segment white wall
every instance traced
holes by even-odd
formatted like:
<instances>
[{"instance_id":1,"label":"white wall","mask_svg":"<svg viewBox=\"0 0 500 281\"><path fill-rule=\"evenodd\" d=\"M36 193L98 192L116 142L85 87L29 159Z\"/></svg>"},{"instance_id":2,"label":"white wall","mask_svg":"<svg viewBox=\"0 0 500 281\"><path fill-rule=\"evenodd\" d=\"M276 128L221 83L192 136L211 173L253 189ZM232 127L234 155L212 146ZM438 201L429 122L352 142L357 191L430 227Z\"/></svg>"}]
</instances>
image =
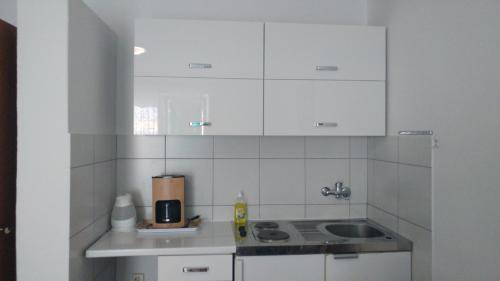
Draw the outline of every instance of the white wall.
<instances>
[{"instance_id":1,"label":"white wall","mask_svg":"<svg viewBox=\"0 0 500 281\"><path fill-rule=\"evenodd\" d=\"M67 45L68 39L68 0L41 1L37 0L20 0L18 8L18 138L17 195L17 228L16 233L17 245L17 280L22 281L44 280L63 281L68 280L69 234L70 157L70 135L68 131L68 53Z\"/></svg>"},{"instance_id":2,"label":"white wall","mask_svg":"<svg viewBox=\"0 0 500 281\"><path fill-rule=\"evenodd\" d=\"M133 76L133 19L141 17L200 19L219 20L264 21L304 22L315 23L358 24L366 24L366 0L319 0L315 1L291 0L250 0L244 1L222 0L207 1L203 0L171 1L156 0L152 1L130 0L126 1L118 0L101 1L97 0L84 0L88 5L115 30L119 38L117 87L118 91L117 100L117 133L122 134L131 134L133 121L133 86L131 77Z\"/></svg>"},{"instance_id":3,"label":"white wall","mask_svg":"<svg viewBox=\"0 0 500 281\"><path fill-rule=\"evenodd\" d=\"M368 2L368 23L388 26L388 131L393 134L400 129L433 129L440 144L439 149L434 149L433 218L433 279L443 281L500 280L500 249L499 245L500 221L500 187L500 115L498 108L500 101L500 16L500 2L495 0L473 1L449 1L373 0Z\"/></svg>"},{"instance_id":4,"label":"white wall","mask_svg":"<svg viewBox=\"0 0 500 281\"><path fill-rule=\"evenodd\" d=\"M16 25L17 19L17 0L4 0L0 1L0 19L9 23L13 25Z\"/></svg>"},{"instance_id":5,"label":"white wall","mask_svg":"<svg viewBox=\"0 0 500 281\"><path fill-rule=\"evenodd\" d=\"M115 134L115 104L116 82L116 37L113 31L103 22L80 0L72 0L69 12L69 127L70 133L89 134Z\"/></svg>"}]
</instances>

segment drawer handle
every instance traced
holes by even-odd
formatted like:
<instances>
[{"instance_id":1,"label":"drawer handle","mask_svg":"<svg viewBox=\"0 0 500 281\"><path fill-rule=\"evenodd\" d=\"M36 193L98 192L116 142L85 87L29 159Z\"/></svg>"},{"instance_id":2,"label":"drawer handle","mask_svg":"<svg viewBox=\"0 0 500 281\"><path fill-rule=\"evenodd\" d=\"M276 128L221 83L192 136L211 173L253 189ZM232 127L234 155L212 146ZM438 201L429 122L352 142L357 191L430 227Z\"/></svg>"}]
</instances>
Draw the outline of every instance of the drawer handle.
<instances>
[{"instance_id":1,"label":"drawer handle","mask_svg":"<svg viewBox=\"0 0 500 281\"><path fill-rule=\"evenodd\" d=\"M202 121L192 121L188 124L192 127L199 127L210 126L211 124L210 122Z\"/></svg>"},{"instance_id":2,"label":"drawer handle","mask_svg":"<svg viewBox=\"0 0 500 281\"><path fill-rule=\"evenodd\" d=\"M316 70L319 71L337 71L338 69L338 67L336 66L316 66Z\"/></svg>"},{"instance_id":3,"label":"drawer handle","mask_svg":"<svg viewBox=\"0 0 500 281\"><path fill-rule=\"evenodd\" d=\"M313 122L313 127L336 127L339 125L335 122Z\"/></svg>"},{"instance_id":4,"label":"drawer handle","mask_svg":"<svg viewBox=\"0 0 500 281\"><path fill-rule=\"evenodd\" d=\"M182 271L185 273L202 273L207 272L209 271L209 267L183 267Z\"/></svg>"},{"instance_id":5,"label":"drawer handle","mask_svg":"<svg viewBox=\"0 0 500 281\"><path fill-rule=\"evenodd\" d=\"M212 68L212 64L202 63L189 63L189 68L192 69L208 69Z\"/></svg>"},{"instance_id":6,"label":"drawer handle","mask_svg":"<svg viewBox=\"0 0 500 281\"><path fill-rule=\"evenodd\" d=\"M333 255L334 259L338 259L336 260L343 259L358 259L359 257L360 256L356 253L351 253L349 254L337 254Z\"/></svg>"}]
</instances>

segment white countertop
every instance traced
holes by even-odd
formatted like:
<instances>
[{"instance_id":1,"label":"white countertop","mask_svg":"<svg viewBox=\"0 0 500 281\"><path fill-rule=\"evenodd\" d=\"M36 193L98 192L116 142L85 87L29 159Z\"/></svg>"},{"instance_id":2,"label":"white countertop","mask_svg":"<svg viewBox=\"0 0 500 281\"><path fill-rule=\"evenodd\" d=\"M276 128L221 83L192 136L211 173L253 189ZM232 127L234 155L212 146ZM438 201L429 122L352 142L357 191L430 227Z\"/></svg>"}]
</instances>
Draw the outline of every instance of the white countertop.
<instances>
[{"instance_id":1,"label":"white countertop","mask_svg":"<svg viewBox=\"0 0 500 281\"><path fill-rule=\"evenodd\" d=\"M228 254L235 253L236 249L231 222L205 222L200 225L200 229L193 233L171 234L140 234L136 232L127 233L107 232L86 251L86 258L116 257L139 256L178 255Z\"/></svg>"}]
</instances>

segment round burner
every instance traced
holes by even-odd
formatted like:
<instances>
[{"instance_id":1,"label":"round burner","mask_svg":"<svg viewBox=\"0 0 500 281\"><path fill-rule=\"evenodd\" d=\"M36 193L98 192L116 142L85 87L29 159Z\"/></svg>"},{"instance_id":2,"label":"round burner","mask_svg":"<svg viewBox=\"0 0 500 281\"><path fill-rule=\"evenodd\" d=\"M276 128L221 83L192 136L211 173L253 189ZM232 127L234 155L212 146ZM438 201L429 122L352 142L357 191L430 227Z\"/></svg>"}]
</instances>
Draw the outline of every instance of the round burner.
<instances>
[{"instance_id":1,"label":"round burner","mask_svg":"<svg viewBox=\"0 0 500 281\"><path fill-rule=\"evenodd\" d=\"M255 228L260 230L263 229L276 229L278 228L278 224L274 222L259 222L254 225Z\"/></svg>"},{"instance_id":2,"label":"round burner","mask_svg":"<svg viewBox=\"0 0 500 281\"><path fill-rule=\"evenodd\" d=\"M262 242L271 242L284 241L288 239L290 237L288 233L282 231L276 230L262 230L257 234L257 238Z\"/></svg>"}]
</instances>

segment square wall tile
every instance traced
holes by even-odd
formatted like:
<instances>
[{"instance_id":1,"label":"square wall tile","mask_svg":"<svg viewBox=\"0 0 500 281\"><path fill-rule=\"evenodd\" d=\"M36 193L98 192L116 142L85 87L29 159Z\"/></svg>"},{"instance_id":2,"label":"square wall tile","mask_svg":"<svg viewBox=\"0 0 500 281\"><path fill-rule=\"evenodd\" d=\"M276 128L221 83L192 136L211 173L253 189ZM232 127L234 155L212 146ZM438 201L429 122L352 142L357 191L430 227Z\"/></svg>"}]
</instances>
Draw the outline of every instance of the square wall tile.
<instances>
[{"instance_id":1,"label":"square wall tile","mask_svg":"<svg viewBox=\"0 0 500 281\"><path fill-rule=\"evenodd\" d=\"M116 136L112 135L94 135L94 146L95 158L94 162L101 162L116 159L116 152L117 148L116 143Z\"/></svg>"},{"instance_id":2,"label":"square wall tile","mask_svg":"<svg viewBox=\"0 0 500 281\"><path fill-rule=\"evenodd\" d=\"M93 276L93 260L85 257L85 250L94 242L93 235L93 227L91 226L86 228L75 236L71 237L69 242L70 246L69 269L69 279L72 281L85 281L92 280Z\"/></svg>"},{"instance_id":3,"label":"square wall tile","mask_svg":"<svg viewBox=\"0 0 500 281\"><path fill-rule=\"evenodd\" d=\"M306 205L306 218L311 219L345 219L349 218L349 205Z\"/></svg>"},{"instance_id":4,"label":"square wall tile","mask_svg":"<svg viewBox=\"0 0 500 281\"><path fill-rule=\"evenodd\" d=\"M150 206L145 207L137 206L136 205L137 221L147 220L151 220L153 218L152 211L152 207Z\"/></svg>"},{"instance_id":5,"label":"square wall tile","mask_svg":"<svg viewBox=\"0 0 500 281\"><path fill-rule=\"evenodd\" d=\"M422 166L431 167L432 155L432 136L399 136L399 158L398 162L408 164L420 165Z\"/></svg>"},{"instance_id":6,"label":"square wall tile","mask_svg":"<svg viewBox=\"0 0 500 281\"><path fill-rule=\"evenodd\" d=\"M305 204L305 186L304 163L304 159L260 159L260 204Z\"/></svg>"},{"instance_id":7,"label":"square wall tile","mask_svg":"<svg viewBox=\"0 0 500 281\"><path fill-rule=\"evenodd\" d=\"M398 218L395 216L381 210L370 205L368 205L367 208L367 218L383 226L388 228L393 231L397 232L398 230Z\"/></svg>"},{"instance_id":8,"label":"square wall tile","mask_svg":"<svg viewBox=\"0 0 500 281\"><path fill-rule=\"evenodd\" d=\"M104 271L101 272L96 276L95 281L111 281L116 280L116 260L112 260L107 266Z\"/></svg>"},{"instance_id":9,"label":"square wall tile","mask_svg":"<svg viewBox=\"0 0 500 281\"><path fill-rule=\"evenodd\" d=\"M248 204L259 204L259 159L214 159L214 205L229 205L234 204L236 198L239 192L243 191Z\"/></svg>"},{"instance_id":10,"label":"square wall tile","mask_svg":"<svg viewBox=\"0 0 500 281\"><path fill-rule=\"evenodd\" d=\"M100 163L94 165L94 189L93 193L94 207L94 220L108 213L110 213L113 207L116 195L116 161L108 161Z\"/></svg>"},{"instance_id":11,"label":"square wall tile","mask_svg":"<svg viewBox=\"0 0 500 281\"><path fill-rule=\"evenodd\" d=\"M93 220L93 165L81 166L83 167L72 168L70 178L71 176L70 209L70 233L72 235L80 231L86 227L92 224Z\"/></svg>"},{"instance_id":12,"label":"square wall tile","mask_svg":"<svg viewBox=\"0 0 500 281\"><path fill-rule=\"evenodd\" d=\"M259 149L260 138L256 136L215 136L214 139L214 158L259 158Z\"/></svg>"},{"instance_id":13,"label":"square wall tile","mask_svg":"<svg viewBox=\"0 0 500 281\"><path fill-rule=\"evenodd\" d=\"M166 158L213 158L214 139L212 136L166 136Z\"/></svg>"},{"instance_id":14,"label":"square wall tile","mask_svg":"<svg viewBox=\"0 0 500 281\"><path fill-rule=\"evenodd\" d=\"M398 161L398 136L388 136L384 137L368 137L368 158L370 159L387 161L394 162Z\"/></svg>"},{"instance_id":15,"label":"square wall tile","mask_svg":"<svg viewBox=\"0 0 500 281\"><path fill-rule=\"evenodd\" d=\"M150 158L148 159L157 158L165 158L165 136L124 136L118 136L117 141L117 152L118 158Z\"/></svg>"},{"instance_id":16,"label":"square wall tile","mask_svg":"<svg viewBox=\"0 0 500 281\"><path fill-rule=\"evenodd\" d=\"M181 174L185 176L185 205L212 205L213 187L213 164L212 159L166 159L166 174Z\"/></svg>"},{"instance_id":17,"label":"square wall tile","mask_svg":"<svg viewBox=\"0 0 500 281\"><path fill-rule=\"evenodd\" d=\"M75 167L90 164L94 162L94 147L93 141L94 143L93 135L71 134L71 167Z\"/></svg>"},{"instance_id":18,"label":"square wall tile","mask_svg":"<svg viewBox=\"0 0 500 281\"><path fill-rule=\"evenodd\" d=\"M349 201L336 199L334 196L323 196L321 193L321 187L328 187L333 188L336 181L342 181L345 185L350 186L349 179L349 159L306 159L306 204L348 204Z\"/></svg>"},{"instance_id":19,"label":"square wall tile","mask_svg":"<svg viewBox=\"0 0 500 281\"><path fill-rule=\"evenodd\" d=\"M95 220L95 221L93 225L94 240L96 240L104 234L109 230L111 229L111 213L109 213Z\"/></svg>"},{"instance_id":20,"label":"square wall tile","mask_svg":"<svg viewBox=\"0 0 500 281\"><path fill-rule=\"evenodd\" d=\"M135 206L151 206L152 200L152 177L165 174L165 159L117 159L117 191L118 195L126 193L131 193Z\"/></svg>"},{"instance_id":21,"label":"square wall tile","mask_svg":"<svg viewBox=\"0 0 500 281\"><path fill-rule=\"evenodd\" d=\"M212 221L213 217L212 218L213 208L212 206L186 206L186 214L185 212L186 219L199 215L202 220L202 221L207 222Z\"/></svg>"},{"instance_id":22,"label":"square wall tile","mask_svg":"<svg viewBox=\"0 0 500 281\"><path fill-rule=\"evenodd\" d=\"M369 164L371 171L369 171L368 186L368 203L395 215L397 214L398 204L398 165L399 164L373 160L369 160Z\"/></svg>"},{"instance_id":23,"label":"square wall tile","mask_svg":"<svg viewBox=\"0 0 500 281\"><path fill-rule=\"evenodd\" d=\"M301 219L305 218L305 205L260 205L260 219L271 220L276 220L297 219Z\"/></svg>"},{"instance_id":24,"label":"square wall tile","mask_svg":"<svg viewBox=\"0 0 500 281\"><path fill-rule=\"evenodd\" d=\"M349 217L354 219L359 218L367 218L367 205L365 204L350 204L349 209Z\"/></svg>"},{"instance_id":25,"label":"square wall tile","mask_svg":"<svg viewBox=\"0 0 500 281\"><path fill-rule=\"evenodd\" d=\"M431 190L431 168L416 166L412 166L400 164L399 169L399 217L430 230L431 228L432 199Z\"/></svg>"},{"instance_id":26,"label":"square wall tile","mask_svg":"<svg viewBox=\"0 0 500 281\"><path fill-rule=\"evenodd\" d=\"M349 158L349 138L347 137L309 136L311 137L305 137L306 149L306 158Z\"/></svg>"},{"instance_id":27,"label":"square wall tile","mask_svg":"<svg viewBox=\"0 0 500 281\"><path fill-rule=\"evenodd\" d=\"M367 153L368 148L367 137L350 137L350 157L353 158L367 158L368 156L368 151Z\"/></svg>"},{"instance_id":28,"label":"square wall tile","mask_svg":"<svg viewBox=\"0 0 500 281\"><path fill-rule=\"evenodd\" d=\"M413 242L412 261L412 281L423 281L432 280L432 233L424 229L399 219L399 234L409 239Z\"/></svg>"},{"instance_id":29,"label":"square wall tile","mask_svg":"<svg viewBox=\"0 0 500 281\"><path fill-rule=\"evenodd\" d=\"M214 216L213 220L216 221L234 221L234 207L232 206L214 206ZM259 219L259 206L257 205L248 205L248 219L253 220Z\"/></svg>"},{"instance_id":30,"label":"square wall tile","mask_svg":"<svg viewBox=\"0 0 500 281\"><path fill-rule=\"evenodd\" d=\"M350 180L351 194L350 203L367 203L367 189L368 181L367 176L368 170L367 166L368 160L366 159L350 159Z\"/></svg>"},{"instance_id":31,"label":"square wall tile","mask_svg":"<svg viewBox=\"0 0 500 281\"><path fill-rule=\"evenodd\" d=\"M260 138L260 156L263 158L304 158L305 152L305 137L275 136L264 136Z\"/></svg>"}]
</instances>

